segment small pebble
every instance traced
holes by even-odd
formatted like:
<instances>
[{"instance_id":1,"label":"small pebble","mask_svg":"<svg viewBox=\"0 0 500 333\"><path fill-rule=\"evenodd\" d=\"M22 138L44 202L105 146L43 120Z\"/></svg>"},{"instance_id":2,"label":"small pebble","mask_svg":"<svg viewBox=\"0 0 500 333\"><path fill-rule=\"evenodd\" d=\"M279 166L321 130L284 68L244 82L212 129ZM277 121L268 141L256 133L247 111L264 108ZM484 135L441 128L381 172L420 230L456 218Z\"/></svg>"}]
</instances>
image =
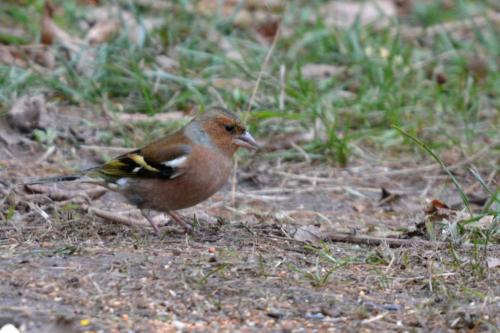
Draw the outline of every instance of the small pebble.
<instances>
[{"instance_id":1,"label":"small pebble","mask_svg":"<svg viewBox=\"0 0 500 333\"><path fill-rule=\"evenodd\" d=\"M314 312L312 313L307 313L305 314L305 318L308 319L320 320L324 319L325 316L320 312Z\"/></svg>"}]
</instances>

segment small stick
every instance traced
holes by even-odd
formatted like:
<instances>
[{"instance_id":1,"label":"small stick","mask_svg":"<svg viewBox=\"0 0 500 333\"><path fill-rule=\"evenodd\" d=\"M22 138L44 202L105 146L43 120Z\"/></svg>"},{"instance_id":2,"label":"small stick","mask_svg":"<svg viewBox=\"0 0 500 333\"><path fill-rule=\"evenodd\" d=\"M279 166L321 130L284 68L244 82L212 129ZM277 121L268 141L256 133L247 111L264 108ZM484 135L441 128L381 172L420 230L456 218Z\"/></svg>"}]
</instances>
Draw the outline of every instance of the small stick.
<instances>
[{"instance_id":1,"label":"small stick","mask_svg":"<svg viewBox=\"0 0 500 333\"><path fill-rule=\"evenodd\" d=\"M62 201L71 199L77 197L82 197L85 199L96 199L103 195L106 191L106 189L98 188L100 189L92 189L81 191L76 190L70 191L57 188L45 185L34 184L32 185L25 185L25 188L35 193L43 194L52 200L57 201Z\"/></svg>"},{"instance_id":2,"label":"small stick","mask_svg":"<svg viewBox=\"0 0 500 333\"><path fill-rule=\"evenodd\" d=\"M139 222L139 221L135 219L131 219L103 210L93 207L89 207L87 212L94 214L99 217L100 217L105 220L110 222L127 226L132 227L142 227L140 228L148 227L152 227L147 223Z\"/></svg>"},{"instance_id":3,"label":"small stick","mask_svg":"<svg viewBox=\"0 0 500 333\"><path fill-rule=\"evenodd\" d=\"M56 151L56 147L54 146L50 146L40 158L36 160L34 164L36 165L40 164L50 157L50 155L51 155Z\"/></svg>"},{"instance_id":4,"label":"small stick","mask_svg":"<svg viewBox=\"0 0 500 333\"><path fill-rule=\"evenodd\" d=\"M108 146L87 145L81 145L80 148L83 149L89 150L104 151L110 151L118 153L125 153L129 152L133 150L133 148L114 147Z\"/></svg>"},{"instance_id":5,"label":"small stick","mask_svg":"<svg viewBox=\"0 0 500 333\"><path fill-rule=\"evenodd\" d=\"M418 239L408 239L390 238L378 237L362 235L342 234L336 233L330 233L321 238L324 241L343 242L347 243L358 244L364 244L368 245L377 246L386 243L390 247L409 247L418 246L444 248L448 247L450 244L446 242L436 241L429 241ZM489 245L487 249L495 250L500 249L500 246L493 245ZM474 246L473 244L461 244L462 247L470 248Z\"/></svg>"},{"instance_id":6,"label":"small stick","mask_svg":"<svg viewBox=\"0 0 500 333\"><path fill-rule=\"evenodd\" d=\"M280 69L280 88L279 105L279 109L280 111L284 111L285 109L285 86L286 86L285 82L286 70L286 66L283 64L281 64Z\"/></svg>"},{"instance_id":7,"label":"small stick","mask_svg":"<svg viewBox=\"0 0 500 333\"><path fill-rule=\"evenodd\" d=\"M253 102L255 98L265 69L270 59L275 47L277 43L278 38L280 34L281 27L281 23L280 22L277 29L272 43L267 53L256 80L256 83L252 92L252 94L249 101L246 115L247 114L251 111Z\"/></svg>"}]
</instances>

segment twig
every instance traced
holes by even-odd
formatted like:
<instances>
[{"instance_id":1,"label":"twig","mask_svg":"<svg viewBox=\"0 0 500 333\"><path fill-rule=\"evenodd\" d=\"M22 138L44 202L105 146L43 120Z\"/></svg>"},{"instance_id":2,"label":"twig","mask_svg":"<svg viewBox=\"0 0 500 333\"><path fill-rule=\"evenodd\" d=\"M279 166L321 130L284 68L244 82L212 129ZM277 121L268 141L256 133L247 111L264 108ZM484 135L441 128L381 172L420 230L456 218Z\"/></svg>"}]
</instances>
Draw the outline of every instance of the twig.
<instances>
[{"instance_id":1,"label":"twig","mask_svg":"<svg viewBox=\"0 0 500 333\"><path fill-rule=\"evenodd\" d=\"M186 120L191 118L187 116L181 111L169 111L171 112L160 113L150 116L143 113L120 113L116 116L121 122L128 123L133 122L131 123L144 122L164 122L180 120Z\"/></svg>"},{"instance_id":2,"label":"twig","mask_svg":"<svg viewBox=\"0 0 500 333\"><path fill-rule=\"evenodd\" d=\"M395 278L395 280L402 282L408 282L427 279L430 277L422 275L421 276L417 276L404 278ZM451 276L458 275L458 273L450 272L446 272L448 273L435 274L432 276L433 278L440 277L447 277Z\"/></svg>"},{"instance_id":3,"label":"twig","mask_svg":"<svg viewBox=\"0 0 500 333\"><path fill-rule=\"evenodd\" d=\"M436 241L429 241L418 239L408 239L390 238L361 235L344 234L334 233L329 233L322 237L323 241L343 242L347 243L377 246L385 243L390 247L408 247L419 246L439 248L444 248L449 247L450 244L446 242ZM489 245L487 249L495 250L500 249L500 246L493 245ZM475 246L472 244L461 244L460 246L469 248Z\"/></svg>"},{"instance_id":4,"label":"twig","mask_svg":"<svg viewBox=\"0 0 500 333\"><path fill-rule=\"evenodd\" d=\"M360 322L363 324L366 324L374 322L384 318L388 313L389 312L384 312L376 316L366 319Z\"/></svg>"},{"instance_id":5,"label":"twig","mask_svg":"<svg viewBox=\"0 0 500 333\"><path fill-rule=\"evenodd\" d=\"M108 146L87 145L80 145L80 148L83 149L89 150L104 151L112 151L118 153L125 153L129 152L133 150L133 148L114 147Z\"/></svg>"},{"instance_id":6,"label":"twig","mask_svg":"<svg viewBox=\"0 0 500 333\"><path fill-rule=\"evenodd\" d=\"M280 111L284 111L285 109L285 96L286 98L285 88L286 84L285 83L286 72L286 68L285 64L281 64L280 69L280 86L279 105L279 109Z\"/></svg>"},{"instance_id":7,"label":"twig","mask_svg":"<svg viewBox=\"0 0 500 333\"><path fill-rule=\"evenodd\" d=\"M260 71L257 77L256 83L252 92L252 94L249 100L247 111L247 114L251 111L253 102L255 98L265 69L270 59L275 47L277 43L278 38L280 34L281 26L281 21L279 24L272 43L265 58Z\"/></svg>"},{"instance_id":8,"label":"twig","mask_svg":"<svg viewBox=\"0 0 500 333\"><path fill-rule=\"evenodd\" d=\"M229 108L228 107L224 100L218 91L213 86L209 86L208 88L208 92L210 92L217 100L220 105L225 108Z\"/></svg>"},{"instance_id":9,"label":"twig","mask_svg":"<svg viewBox=\"0 0 500 333\"><path fill-rule=\"evenodd\" d=\"M138 227L142 228L146 227L151 228L151 226L147 223L141 222L135 219L131 219L103 210L93 207L89 207L88 212L102 218L107 221L114 223L123 225L131 227Z\"/></svg>"},{"instance_id":10,"label":"twig","mask_svg":"<svg viewBox=\"0 0 500 333\"><path fill-rule=\"evenodd\" d=\"M294 142L292 142L294 141L290 142L290 145L302 155L307 163L310 163L311 161L311 159L309 155L305 150Z\"/></svg>"},{"instance_id":11,"label":"twig","mask_svg":"<svg viewBox=\"0 0 500 333\"><path fill-rule=\"evenodd\" d=\"M51 155L56 151L56 147L54 146L50 146L40 158L36 160L34 164L36 165L40 164L50 157L50 155Z\"/></svg>"},{"instance_id":12,"label":"twig","mask_svg":"<svg viewBox=\"0 0 500 333\"><path fill-rule=\"evenodd\" d=\"M53 187L34 184L36 185L25 185L26 188L34 193L40 193L45 195L52 200L57 201L63 201L75 198L76 197L82 197L87 200L92 199L96 199L103 195L106 191L106 189L98 188L100 189L91 189L83 191L79 190L71 191L64 190Z\"/></svg>"}]
</instances>

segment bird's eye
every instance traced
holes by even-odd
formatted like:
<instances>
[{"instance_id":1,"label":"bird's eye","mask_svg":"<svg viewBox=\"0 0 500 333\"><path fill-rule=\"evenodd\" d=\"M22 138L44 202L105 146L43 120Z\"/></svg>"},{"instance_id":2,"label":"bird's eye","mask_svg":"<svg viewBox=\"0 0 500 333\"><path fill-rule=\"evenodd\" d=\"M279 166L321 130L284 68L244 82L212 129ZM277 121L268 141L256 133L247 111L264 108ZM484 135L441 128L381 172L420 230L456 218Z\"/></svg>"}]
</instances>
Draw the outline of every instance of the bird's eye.
<instances>
[{"instance_id":1,"label":"bird's eye","mask_svg":"<svg viewBox=\"0 0 500 333\"><path fill-rule=\"evenodd\" d=\"M226 130L227 131L231 133L234 131L235 127L232 125L226 125L224 126Z\"/></svg>"}]
</instances>

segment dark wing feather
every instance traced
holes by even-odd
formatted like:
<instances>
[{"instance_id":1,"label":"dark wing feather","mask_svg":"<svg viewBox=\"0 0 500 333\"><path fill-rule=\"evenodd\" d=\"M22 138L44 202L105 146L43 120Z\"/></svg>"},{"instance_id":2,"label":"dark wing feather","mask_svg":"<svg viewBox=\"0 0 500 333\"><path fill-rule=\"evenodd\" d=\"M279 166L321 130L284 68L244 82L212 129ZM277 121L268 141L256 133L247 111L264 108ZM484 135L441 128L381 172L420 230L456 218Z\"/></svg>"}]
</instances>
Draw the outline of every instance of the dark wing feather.
<instances>
[{"instance_id":1,"label":"dark wing feather","mask_svg":"<svg viewBox=\"0 0 500 333\"><path fill-rule=\"evenodd\" d=\"M99 168L94 170L108 179L118 179L124 177L155 178L170 179L177 177L183 173L183 167L173 164L169 165L169 162L184 157L188 157L191 152L191 148L188 144L162 145L162 141L157 141L158 146L154 150L155 154L151 154L151 147L149 146L131 152L120 156L108 162Z\"/></svg>"}]
</instances>

